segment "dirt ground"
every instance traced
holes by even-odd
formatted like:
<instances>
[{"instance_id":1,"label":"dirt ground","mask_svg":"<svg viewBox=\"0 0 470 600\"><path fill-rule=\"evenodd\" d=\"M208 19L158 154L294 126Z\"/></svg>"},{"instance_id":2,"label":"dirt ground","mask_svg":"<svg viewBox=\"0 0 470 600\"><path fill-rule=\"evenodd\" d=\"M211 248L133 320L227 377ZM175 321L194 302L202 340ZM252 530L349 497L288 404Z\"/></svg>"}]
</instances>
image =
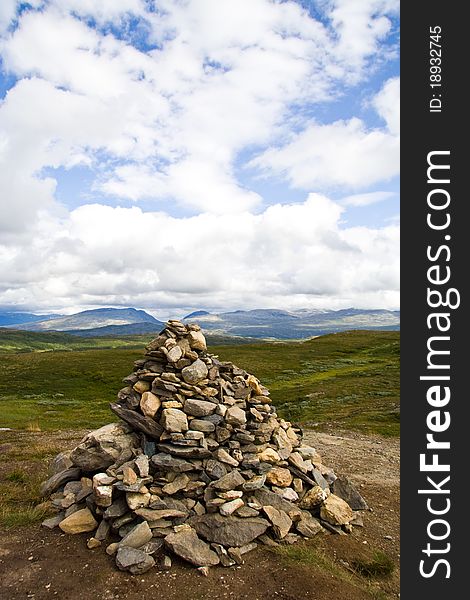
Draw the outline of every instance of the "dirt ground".
<instances>
[{"instance_id":1,"label":"dirt ground","mask_svg":"<svg viewBox=\"0 0 470 600\"><path fill-rule=\"evenodd\" d=\"M325 535L301 544L306 550L301 556L283 553L263 546L248 554L243 565L229 568L213 567L205 578L193 568L175 559L171 571L152 570L141 576L134 577L116 570L113 561L102 548L88 550L86 546L87 535L67 536L58 530L47 530L38 525L0 531L0 600L47 599L57 597L63 600L140 600L144 597L162 597L166 600L215 600L219 599L282 600L312 600L328 598L342 600L357 600L398 598L399 594L399 440L346 432L322 433L306 431L304 440L318 450L327 465L332 466L337 473L348 475L369 504L370 510L362 512L364 527L355 527L351 535ZM376 551L384 552L394 563L392 575L367 579L354 570L354 560L370 560ZM321 564L308 560L309 549L317 556L323 557ZM77 441L70 439L71 448Z\"/></svg>"}]
</instances>

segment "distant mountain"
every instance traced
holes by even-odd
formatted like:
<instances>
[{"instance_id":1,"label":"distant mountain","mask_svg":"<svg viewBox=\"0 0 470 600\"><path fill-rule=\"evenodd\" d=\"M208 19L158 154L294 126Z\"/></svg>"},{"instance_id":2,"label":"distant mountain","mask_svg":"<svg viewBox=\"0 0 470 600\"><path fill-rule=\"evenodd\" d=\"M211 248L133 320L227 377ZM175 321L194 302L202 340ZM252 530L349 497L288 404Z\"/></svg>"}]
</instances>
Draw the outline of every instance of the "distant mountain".
<instances>
[{"instance_id":1,"label":"distant mountain","mask_svg":"<svg viewBox=\"0 0 470 600\"><path fill-rule=\"evenodd\" d=\"M203 310L197 310L199 311L195 311L189 314L184 317L185 320L191 319L202 316L210 315L211 314L207 311Z\"/></svg>"},{"instance_id":2,"label":"distant mountain","mask_svg":"<svg viewBox=\"0 0 470 600\"><path fill-rule=\"evenodd\" d=\"M205 331L220 335L228 335L257 338L292 339L302 339L319 335L355 329L382 330L398 330L400 326L400 311L354 309L354 308L339 310L323 310L301 309L294 311L289 311L277 309L268 309L240 310L224 313L212 314L205 311L195 311L203 314L197 315L197 321ZM183 319L185 321L192 319L196 312Z\"/></svg>"},{"instance_id":3,"label":"distant mountain","mask_svg":"<svg viewBox=\"0 0 470 600\"><path fill-rule=\"evenodd\" d=\"M27 323L19 324L13 324L10 326L20 330L37 331L71 331L88 330L112 326L126 326L132 324L152 323L156 331L162 324L162 323L144 311L131 308L115 309L117 308L101 308L99 309L88 310L67 316L60 316L50 319Z\"/></svg>"},{"instance_id":4,"label":"distant mountain","mask_svg":"<svg viewBox=\"0 0 470 600\"><path fill-rule=\"evenodd\" d=\"M0 327L9 327L13 325L17 325L25 323L29 323L48 320L62 316L63 315L55 314L39 315L31 313L15 312L11 312L8 311L4 312L0 312Z\"/></svg>"},{"instance_id":5,"label":"distant mountain","mask_svg":"<svg viewBox=\"0 0 470 600\"><path fill-rule=\"evenodd\" d=\"M349 308L340 310L324 310L300 309L292 311L276 309L239 310L214 314L204 310L193 311L181 320L188 322L197 322L210 336L262 339L301 339L354 329L377 330L398 330L400 326L400 311L372 310ZM131 308L118 309L112 308L105 308L85 311L69 316L58 316L41 320L8 325L16 330L36 331L65 331L74 336L91 337L138 335L151 335L163 329L164 324L144 311Z\"/></svg>"}]
</instances>

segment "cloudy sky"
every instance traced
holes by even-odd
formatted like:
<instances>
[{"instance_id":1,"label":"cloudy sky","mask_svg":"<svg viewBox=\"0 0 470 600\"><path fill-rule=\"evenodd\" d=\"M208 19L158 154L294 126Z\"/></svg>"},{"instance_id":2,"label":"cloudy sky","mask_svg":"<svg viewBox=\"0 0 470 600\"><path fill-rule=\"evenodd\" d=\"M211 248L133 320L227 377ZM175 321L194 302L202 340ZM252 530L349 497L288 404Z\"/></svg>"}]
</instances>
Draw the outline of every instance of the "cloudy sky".
<instances>
[{"instance_id":1,"label":"cloudy sky","mask_svg":"<svg viewBox=\"0 0 470 600\"><path fill-rule=\"evenodd\" d=\"M349 307L398 308L399 300L399 108L398 1L392 0L62 0L0 1L0 309L71 312L101 306L133 306L146 309L158 317L179 316L192 309L227 310L242 308L340 308Z\"/></svg>"}]
</instances>

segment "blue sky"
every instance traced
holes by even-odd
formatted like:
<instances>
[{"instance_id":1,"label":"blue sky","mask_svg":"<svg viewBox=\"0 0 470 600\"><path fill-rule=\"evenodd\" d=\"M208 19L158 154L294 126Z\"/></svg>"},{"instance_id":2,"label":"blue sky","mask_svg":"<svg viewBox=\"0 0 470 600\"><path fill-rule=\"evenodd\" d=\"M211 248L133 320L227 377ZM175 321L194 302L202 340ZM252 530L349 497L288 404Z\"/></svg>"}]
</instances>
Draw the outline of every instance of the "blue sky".
<instances>
[{"instance_id":1,"label":"blue sky","mask_svg":"<svg viewBox=\"0 0 470 600\"><path fill-rule=\"evenodd\" d=\"M28 3L4 0L0 8L0 237L0 306L16 310L71 311L101 306L137 306L163 317L201 308L216 310L263 307L284 308L399 307L399 36L398 3L393 0L274 1L270 0L101 0L32 0Z\"/></svg>"}]
</instances>

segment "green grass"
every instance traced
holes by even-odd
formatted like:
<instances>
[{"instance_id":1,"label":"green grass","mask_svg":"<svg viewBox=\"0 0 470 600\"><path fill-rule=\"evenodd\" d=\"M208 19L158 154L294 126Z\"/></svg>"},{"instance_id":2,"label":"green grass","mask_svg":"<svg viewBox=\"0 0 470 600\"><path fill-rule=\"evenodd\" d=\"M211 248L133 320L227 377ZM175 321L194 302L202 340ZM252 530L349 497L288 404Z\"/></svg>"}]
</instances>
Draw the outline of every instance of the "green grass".
<instances>
[{"instance_id":1,"label":"green grass","mask_svg":"<svg viewBox=\"0 0 470 600\"><path fill-rule=\"evenodd\" d=\"M385 435L399 435L399 332L352 331L324 336L303 342L268 342L209 346L209 350L224 360L230 360L254 374L269 388L279 415L292 421L319 428L331 426ZM108 406L122 386L122 378L131 372L133 361L142 356L143 349L149 338L140 336L132 341L135 347L95 347L105 343L105 338L82 339L64 335L72 340L67 348L46 352L23 352L27 346L19 347L17 352L0 353L0 426L20 429L43 430L95 428L115 419ZM27 333L25 344L32 344L36 337L57 335L15 332L21 334ZM91 347L78 349L75 345L89 343ZM132 343L129 339L120 342Z\"/></svg>"},{"instance_id":2,"label":"green grass","mask_svg":"<svg viewBox=\"0 0 470 600\"><path fill-rule=\"evenodd\" d=\"M391 575L394 570L395 566L391 558L381 551L376 551L370 560L357 560L353 561L353 567L356 572L361 575L368 578L381 577L387 577Z\"/></svg>"},{"instance_id":3,"label":"green grass","mask_svg":"<svg viewBox=\"0 0 470 600\"><path fill-rule=\"evenodd\" d=\"M357 560L353 568L346 569L344 565L337 562L323 546L321 540L314 539L297 543L292 545L281 545L267 550L278 555L288 564L296 564L304 566L310 569L315 569L329 574L337 580L342 581L362 590L364 597L376 600L384 600L389 596L375 586L371 580L373 578L379 578L392 573L394 565L391 559L383 553L377 551L371 561L363 561ZM376 571L372 565L386 565L386 570L379 567ZM359 569L360 564L364 569ZM372 567L367 571L367 566Z\"/></svg>"},{"instance_id":4,"label":"green grass","mask_svg":"<svg viewBox=\"0 0 470 600\"><path fill-rule=\"evenodd\" d=\"M52 458L65 449L73 447L77 444L82 436L83 432L71 432L38 433L27 431L7 431L0 434L1 459L0 464L0 527L12 528L29 525L40 522L52 513L47 505L41 504L42 500L40 489L41 483L48 478L48 464Z\"/></svg>"},{"instance_id":5,"label":"green grass","mask_svg":"<svg viewBox=\"0 0 470 600\"><path fill-rule=\"evenodd\" d=\"M223 359L230 360L258 376L271 392L271 396L281 416L290 420L308 425L324 426L328 424L361 431L391 436L399 436L399 332L353 331L323 336L301 343L287 343L255 344L237 347L216 347L212 349Z\"/></svg>"},{"instance_id":6,"label":"green grass","mask_svg":"<svg viewBox=\"0 0 470 600\"><path fill-rule=\"evenodd\" d=\"M132 348L141 348L145 344L144 340L148 339L148 336L125 336L118 338L107 337L87 338L83 338L65 333L59 332L34 332L4 329L0 327L0 354L7 353L47 352L56 351L76 351L93 349Z\"/></svg>"}]
</instances>

